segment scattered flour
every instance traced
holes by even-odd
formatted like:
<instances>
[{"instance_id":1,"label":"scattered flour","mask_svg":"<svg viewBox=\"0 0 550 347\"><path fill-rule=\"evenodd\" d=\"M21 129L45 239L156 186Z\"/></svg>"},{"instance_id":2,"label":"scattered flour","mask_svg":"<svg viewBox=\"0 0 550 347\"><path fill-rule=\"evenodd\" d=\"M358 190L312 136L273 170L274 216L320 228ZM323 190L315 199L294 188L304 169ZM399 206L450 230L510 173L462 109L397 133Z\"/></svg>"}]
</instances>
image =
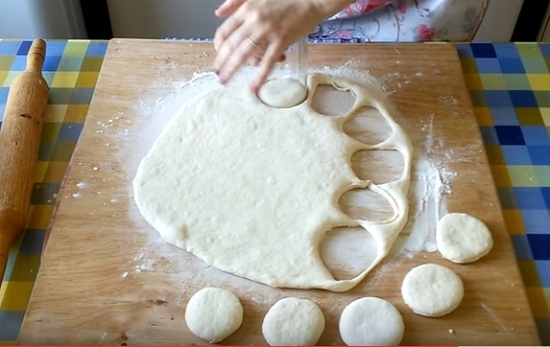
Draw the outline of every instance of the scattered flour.
<instances>
[{"instance_id":1,"label":"scattered flour","mask_svg":"<svg viewBox=\"0 0 550 347\"><path fill-rule=\"evenodd\" d=\"M86 182L79 182L75 185L80 189L83 189L87 187L88 185L88 183Z\"/></svg>"},{"instance_id":2,"label":"scattered flour","mask_svg":"<svg viewBox=\"0 0 550 347\"><path fill-rule=\"evenodd\" d=\"M409 219L410 235L403 246L405 251L413 254L421 250L432 252L437 250L435 235L437 221L448 212L444 196L452 193L451 184L457 173L450 170L446 164L446 161L438 160L436 154L444 145L443 140L435 137L433 126L434 117L432 113L428 118L428 123L421 127L423 142L416 142L413 169L413 183L411 187L411 209Z\"/></svg>"}]
</instances>

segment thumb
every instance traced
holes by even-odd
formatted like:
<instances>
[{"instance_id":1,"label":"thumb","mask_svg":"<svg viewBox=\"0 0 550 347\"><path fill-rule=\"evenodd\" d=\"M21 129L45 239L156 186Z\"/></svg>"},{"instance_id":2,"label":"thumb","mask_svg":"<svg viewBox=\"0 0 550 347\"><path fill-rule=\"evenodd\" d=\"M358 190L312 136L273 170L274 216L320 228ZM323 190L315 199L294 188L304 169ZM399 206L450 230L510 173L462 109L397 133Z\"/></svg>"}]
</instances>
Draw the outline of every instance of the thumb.
<instances>
[{"instance_id":1,"label":"thumb","mask_svg":"<svg viewBox=\"0 0 550 347\"><path fill-rule=\"evenodd\" d=\"M225 17L231 14L237 10L241 5L247 1L248 0L225 0L215 11L215 15L219 17Z\"/></svg>"}]
</instances>

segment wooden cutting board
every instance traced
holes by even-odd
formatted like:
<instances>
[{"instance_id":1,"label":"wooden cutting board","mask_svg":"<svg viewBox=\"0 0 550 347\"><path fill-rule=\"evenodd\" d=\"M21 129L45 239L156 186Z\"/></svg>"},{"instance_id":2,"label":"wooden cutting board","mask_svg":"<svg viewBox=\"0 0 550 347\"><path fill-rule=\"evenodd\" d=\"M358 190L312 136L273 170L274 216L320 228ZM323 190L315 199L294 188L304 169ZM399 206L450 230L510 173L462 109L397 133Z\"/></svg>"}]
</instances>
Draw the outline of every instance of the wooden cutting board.
<instances>
[{"instance_id":1,"label":"wooden cutting board","mask_svg":"<svg viewBox=\"0 0 550 347\"><path fill-rule=\"evenodd\" d=\"M209 43L116 39L110 42L84 128L59 197L42 263L19 337L20 344L205 344L187 329L183 318L186 304L193 293L206 286L220 286L234 291L244 304L244 325L223 344L265 344L261 331L262 320L269 307L282 297L297 296L312 299L320 305L326 317L326 328L318 344L342 344L338 331L339 316L346 305L363 296L379 296L393 303L402 314L407 328L402 344L499 345L537 345L539 340L503 217L458 57L453 47L447 44L398 44L310 45L310 68L325 71L356 71L359 78L368 72L378 80L402 114L396 120L409 132L416 150L413 170L420 170L419 158L425 158L436 174L425 176L436 181L424 185L427 194L436 189L442 197L425 201L409 224L409 229L420 226L433 235L438 212L466 212L484 221L492 231L495 243L491 253L478 262L466 265L453 264L443 259L438 252L421 250L406 255L398 254L388 259L355 288L343 294L317 290L291 290L275 289L215 270L189 254L165 243L141 218L132 199L131 181L142 156L177 107L173 100L181 102L182 97L175 97L194 73L208 71L215 53ZM404 304L400 294L401 283L406 273L415 266L429 262L444 264L459 274L465 284L465 298L457 310L442 318L428 318L416 315Z\"/></svg>"}]
</instances>

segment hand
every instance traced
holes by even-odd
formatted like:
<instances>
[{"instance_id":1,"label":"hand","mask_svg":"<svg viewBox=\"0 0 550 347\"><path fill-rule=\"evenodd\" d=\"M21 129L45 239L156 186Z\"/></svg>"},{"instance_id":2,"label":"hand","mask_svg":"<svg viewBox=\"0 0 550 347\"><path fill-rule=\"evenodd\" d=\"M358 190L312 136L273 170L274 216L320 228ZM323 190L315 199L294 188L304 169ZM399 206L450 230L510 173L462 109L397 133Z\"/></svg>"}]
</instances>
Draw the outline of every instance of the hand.
<instances>
[{"instance_id":1,"label":"hand","mask_svg":"<svg viewBox=\"0 0 550 347\"><path fill-rule=\"evenodd\" d=\"M223 83L227 82L243 64L249 61L257 62L259 66L259 72L252 84L252 92L257 93L277 61L283 56L287 47L312 31L316 25L324 19L335 13L353 0L226 0L216 11L216 16L225 17L229 16L216 32L214 43L217 54L213 67L218 71L219 80Z\"/></svg>"}]
</instances>

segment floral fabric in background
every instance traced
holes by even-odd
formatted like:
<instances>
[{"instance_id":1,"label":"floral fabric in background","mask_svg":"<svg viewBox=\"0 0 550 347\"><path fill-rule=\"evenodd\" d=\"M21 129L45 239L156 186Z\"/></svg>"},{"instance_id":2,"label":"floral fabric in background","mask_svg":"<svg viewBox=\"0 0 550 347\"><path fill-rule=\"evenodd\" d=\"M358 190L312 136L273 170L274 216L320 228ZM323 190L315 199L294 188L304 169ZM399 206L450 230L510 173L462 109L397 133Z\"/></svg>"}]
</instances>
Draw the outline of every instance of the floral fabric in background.
<instances>
[{"instance_id":1,"label":"floral fabric in background","mask_svg":"<svg viewBox=\"0 0 550 347\"><path fill-rule=\"evenodd\" d=\"M319 25L309 36L312 41L335 40L348 40L354 42L400 42L437 41L467 41L471 40L483 16L487 2L487 0L359 0Z\"/></svg>"}]
</instances>

